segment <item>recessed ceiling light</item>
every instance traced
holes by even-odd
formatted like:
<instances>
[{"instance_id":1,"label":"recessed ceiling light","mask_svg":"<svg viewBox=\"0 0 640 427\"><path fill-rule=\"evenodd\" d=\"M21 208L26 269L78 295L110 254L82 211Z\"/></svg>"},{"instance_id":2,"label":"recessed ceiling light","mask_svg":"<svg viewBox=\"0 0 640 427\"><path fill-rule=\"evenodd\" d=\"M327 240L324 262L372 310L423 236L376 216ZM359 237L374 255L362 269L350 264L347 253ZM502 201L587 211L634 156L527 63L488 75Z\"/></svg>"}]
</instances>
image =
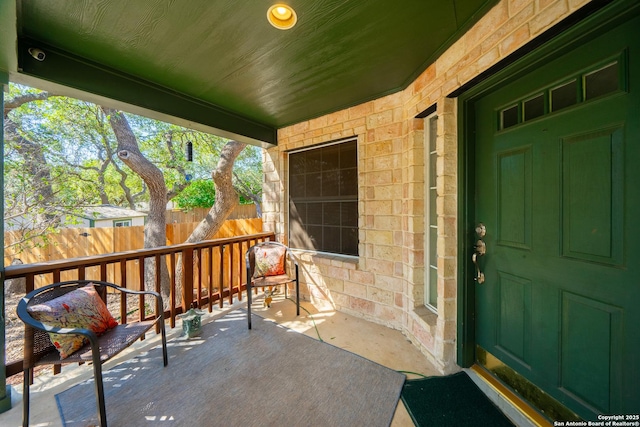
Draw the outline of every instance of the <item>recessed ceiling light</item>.
<instances>
[{"instance_id":1,"label":"recessed ceiling light","mask_svg":"<svg viewBox=\"0 0 640 427\"><path fill-rule=\"evenodd\" d=\"M275 4L268 9L267 16L269 22L276 28L283 30L290 29L296 24L297 20L297 16L294 10L290 6L283 4Z\"/></svg>"}]
</instances>

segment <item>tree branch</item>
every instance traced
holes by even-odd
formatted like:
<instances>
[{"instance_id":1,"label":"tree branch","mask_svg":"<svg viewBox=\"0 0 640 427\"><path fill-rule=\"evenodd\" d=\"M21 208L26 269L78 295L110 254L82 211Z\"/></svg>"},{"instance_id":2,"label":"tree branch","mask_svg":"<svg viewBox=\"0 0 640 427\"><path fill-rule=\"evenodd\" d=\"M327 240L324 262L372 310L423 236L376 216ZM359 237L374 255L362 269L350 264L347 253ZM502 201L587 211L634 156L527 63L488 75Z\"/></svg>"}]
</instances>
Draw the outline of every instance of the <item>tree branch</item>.
<instances>
[{"instance_id":1,"label":"tree branch","mask_svg":"<svg viewBox=\"0 0 640 427\"><path fill-rule=\"evenodd\" d=\"M59 96L48 92L40 92L38 93L29 93L17 96L11 99L5 100L4 105L4 117L6 118L10 111L19 107L27 103L35 101L47 100L50 97Z\"/></svg>"},{"instance_id":2,"label":"tree branch","mask_svg":"<svg viewBox=\"0 0 640 427\"><path fill-rule=\"evenodd\" d=\"M184 177L186 173L182 165L178 159L173 143L173 132L169 132L165 135L165 139L168 151L170 155L171 160L170 164L172 168L178 171L179 175ZM175 184L172 189L168 191L167 196L167 200L170 200L178 194L187 187L190 183L185 180Z\"/></svg>"},{"instance_id":3,"label":"tree branch","mask_svg":"<svg viewBox=\"0 0 640 427\"><path fill-rule=\"evenodd\" d=\"M218 230L229 215L238 204L238 195L232 183L232 172L235 159L246 146L245 144L232 140L223 147L216 169L212 171L212 177L216 188L215 193L216 195L214 204L206 216L198 225L194 230L185 243L192 243L201 241L212 237Z\"/></svg>"},{"instance_id":4,"label":"tree branch","mask_svg":"<svg viewBox=\"0 0 640 427\"><path fill-rule=\"evenodd\" d=\"M247 198L253 201L256 207L256 212L259 217L263 216L262 215L261 204L261 198L255 193L252 190L237 174L234 170L233 175L236 179L234 182L238 184L235 187L237 191ZM238 186L242 188L238 189Z\"/></svg>"}]
</instances>

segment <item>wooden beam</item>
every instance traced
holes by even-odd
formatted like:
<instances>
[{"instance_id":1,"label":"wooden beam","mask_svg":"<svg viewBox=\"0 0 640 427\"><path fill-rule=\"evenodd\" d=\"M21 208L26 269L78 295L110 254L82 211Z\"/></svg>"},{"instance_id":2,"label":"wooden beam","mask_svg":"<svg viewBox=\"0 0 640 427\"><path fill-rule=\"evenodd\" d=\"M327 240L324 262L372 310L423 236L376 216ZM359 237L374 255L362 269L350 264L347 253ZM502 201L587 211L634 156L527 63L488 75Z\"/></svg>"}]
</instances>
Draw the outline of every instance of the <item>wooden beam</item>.
<instances>
[{"instance_id":1,"label":"wooden beam","mask_svg":"<svg viewBox=\"0 0 640 427\"><path fill-rule=\"evenodd\" d=\"M171 116L182 120L182 126L185 121L203 125L210 128L210 132L223 137L254 145L277 144L277 129L250 119L220 107L121 72L31 39L21 38L18 42L18 56L21 73L89 93L167 115L168 122ZM29 48L41 49L45 55L44 60L37 60L28 53Z\"/></svg>"}]
</instances>

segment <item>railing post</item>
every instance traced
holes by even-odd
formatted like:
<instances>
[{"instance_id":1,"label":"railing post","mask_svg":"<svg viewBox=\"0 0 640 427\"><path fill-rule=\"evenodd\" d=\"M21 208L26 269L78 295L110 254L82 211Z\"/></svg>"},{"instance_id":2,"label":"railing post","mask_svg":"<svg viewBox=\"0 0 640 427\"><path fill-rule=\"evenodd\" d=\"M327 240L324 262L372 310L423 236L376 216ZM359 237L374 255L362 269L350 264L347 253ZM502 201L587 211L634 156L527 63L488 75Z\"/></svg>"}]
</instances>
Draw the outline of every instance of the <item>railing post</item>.
<instances>
[{"instance_id":1,"label":"railing post","mask_svg":"<svg viewBox=\"0 0 640 427\"><path fill-rule=\"evenodd\" d=\"M185 248L182 252L182 261L183 273L182 278L183 282L182 291L182 307L183 313L190 309L193 299L193 272L194 270L193 265L194 257L193 259L194 249L192 248Z\"/></svg>"},{"instance_id":2,"label":"railing post","mask_svg":"<svg viewBox=\"0 0 640 427\"><path fill-rule=\"evenodd\" d=\"M224 288L224 255L225 245L221 245L219 253L220 254L219 259L220 263L219 272L219 307L223 309L224 303L224 294L223 296Z\"/></svg>"},{"instance_id":3,"label":"railing post","mask_svg":"<svg viewBox=\"0 0 640 427\"><path fill-rule=\"evenodd\" d=\"M194 272L196 274L197 282L194 278L194 284L197 283L197 307L200 308L202 300L202 280L203 272L202 263L202 259L204 255L204 248L200 248L195 255L197 260L197 267Z\"/></svg>"},{"instance_id":4,"label":"railing post","mask_svg":"<svg viewBox=\"0 0 640 427\"><path fill-rule=\"evenodd\" d=\"M229 304L233 304L233 279L234 279L233 275L234 265L233 267L234 257L234 246L236 246L233 243L229 244L229 271L228 276L229 290L229 294L228 296L229 300Z\"/></svg>"},{"instance_id":5,"label":"railing post","mask_svg":"<svg viewBox=\"0 0 640 427\"><path fill-rule=\"evenodd\" d=\"M0 351L0 355L2 363L0 375L0 413L11 409L11 387L6 382L5 349L5 309L4 292L0 296ZM3 266L0 266L0 279L4 284L4 271ZM2 96L0 95L0 101ZM1 288L4 290L4 286Z\"/></svg>"},{"instance_id":6,"label":"railing post","mask_svg":"<svg viewBox=\"0 0 640 427\"><path fill-rule=\"evenodd\" d=\"M208 251L209 257L209 264L208 289L208 310L210 314L212 312L213 304L213 293L214 271L214 246L210 246Z\"/></svg>"},{"instance_id":7,"label":"railing post","mask_svg":"<svg viewBox=\"0 0 640 427\"><path fill-rule=\"evenodd\" d=\"M120 293L120 300L121 324L127 324L127 308L126 293ZM127 261L126 259L121 259L120 262L121 281L120 285L125 288L127 288L127 273L126 269Z\"/></svg>"},{"instance_id":8,"label":"railing post","mask_svg":"<svg viewBox=\"0 0 640 427\"><path fill-rule=\"evenodd\" d=\"M238 242L238 261L237 266L238 270L237 271L238 279L237 277L238 283L238 293L237 295L238 301L242 301L242 288L243 264L243 242Z\"/></svg>"},{"instance_id":9,"label":"railing post","mask_svg":"<svg viewBox=\"0 0 640 427\"><path fill-rule=\"evenodd\" d=\"M176 282L177 284L176 275L177 270L176 263L176 253L171 251L170 258L170 275L171 279L170 292L170 306L169 304L170 312L170 324L171 328L175 328L176 310Z\"/></svg>"},{"instance_id":10,"label":"railing post","mask_svg":"<svg viewBox=\"0 0 640 427\"><path fill-rule=\"evenodd\" d=\"M138 290L140 291L144 291L146 287L145 278L146 280L145 273L145 264L147 258L143 257L138 258L139 279ZM139 307L138 305L139 313L139 321L144 321L146 316L145 309L145 297L143 296L138 298L139 300Z\"/></svg>"},{"instance_id":11,"label":"railing post","mask_svg":"<svg viewBox=\"0 0 640 427\"><path fill-rule=\"evenodd\" d=\"M157 293L162 294L161 287L161 256L156 254L154 258L155 260L155 276L154 289ZM155 315L158 316L164 312L164 306L159 305L159 302L158 302L155 309ZM160 333L160 329L159 325L156 325L156 334ZM165 302L167 301L162 301Z\"/></svg>"},{"instance_id":12,"label":"railing post","mask_svg":"<svg viewBox=\"0 0 640 427\"><path fill-rule=\"evenodd\" d=\"M4 285L2 287L2 295L0 295L0 359L1 366L0 377L0 413L7 411L11 408L11 387L6 384L5 346L5 310ZM2 156L0 159L0 194L4 195L4 183L3 179L4 173L4 145L3 134L0 134L0 153ZM4 72L0 72L0 86L8 85L8 74ZM0 280L4 283L4 262L0 267ZM4 106L4 96L3 91L0 91L0 106ZM4 237L4 225L0 225L0 231ZM3 117L0 117L0 125L4 129ZM4 214L4 205L0 205L0 213ZM4 246L0 251L4 259Z\"/></svg>"}]
</instances>

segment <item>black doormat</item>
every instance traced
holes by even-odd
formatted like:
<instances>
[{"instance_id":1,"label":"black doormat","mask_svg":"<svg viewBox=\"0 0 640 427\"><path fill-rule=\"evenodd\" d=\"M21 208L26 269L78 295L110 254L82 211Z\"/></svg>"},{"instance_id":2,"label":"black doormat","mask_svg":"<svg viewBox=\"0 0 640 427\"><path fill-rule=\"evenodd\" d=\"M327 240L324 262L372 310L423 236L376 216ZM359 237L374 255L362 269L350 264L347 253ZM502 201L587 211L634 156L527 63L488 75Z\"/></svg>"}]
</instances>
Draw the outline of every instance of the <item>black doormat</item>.
<instances>
[{"instance_id":1,"label":"black doormat","mask_svg":"<svg viewBox=\"0 0 640 427\"><path fill-rule=\"evenodd\" d=\"M433 377L406 381L401 394L402 400L416 426L449 426L453 427L472 426L512 427L514 425L484 394L465 372L460 372L449 376L441 377Z\"/></svg>"}]
</instances>

